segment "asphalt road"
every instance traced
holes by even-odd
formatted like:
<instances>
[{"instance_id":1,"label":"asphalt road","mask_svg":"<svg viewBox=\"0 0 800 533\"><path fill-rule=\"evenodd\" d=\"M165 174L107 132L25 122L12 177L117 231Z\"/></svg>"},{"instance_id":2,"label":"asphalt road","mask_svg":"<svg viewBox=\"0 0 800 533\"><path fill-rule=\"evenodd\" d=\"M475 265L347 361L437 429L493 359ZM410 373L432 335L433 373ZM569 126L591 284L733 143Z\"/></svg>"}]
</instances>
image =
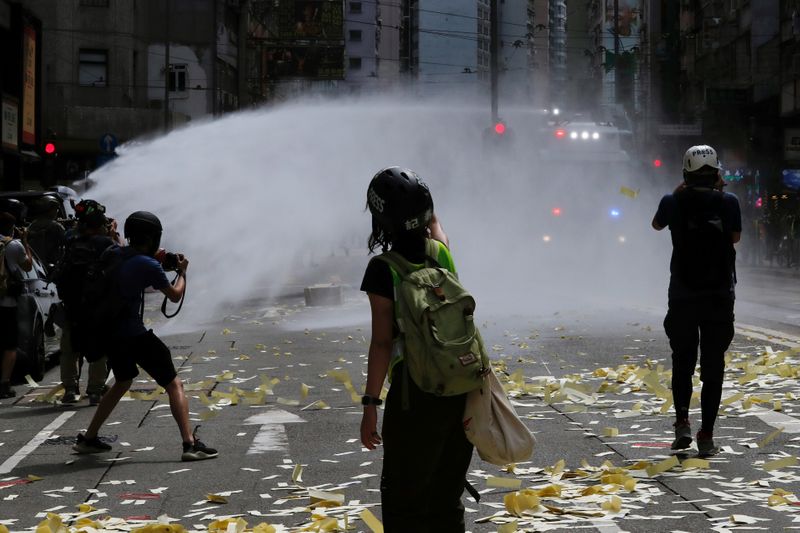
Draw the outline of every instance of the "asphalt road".
<instances>
[{"instance_id":1,"label":"asphalt road","mask_svg":"<svg viewBox=\"0 0 800 533\"><path fill-rule=\"evenodd\" d=\"M45 397L58 382L58 368L52 368L38 388L18 387L24 396L0 405L0 522L13 531L34 528L48 512L80 514L78 504L90 503L89 518L110 517L128 520L118 530L166 516L189 529L205 530L220 517L241 516L251 527L263 521L294 532L328 516L346 518L353 531L370 531L359 516L366 508L380 518L379 496L380 452L363 451L357 438L361 409L351 397L361 392L365 378L369 315L366 298L352 290L343 307L306 308L299 293L274 301L249 301L232 307L223 319L190 333L166 337L191 397L191 411L202 441L221 450L219 459L195 463L180 463L181 442L164 397L145 376L134 384L134 397L122 402L100 434L113 444L113 452L92 456L75 456L70 448L76 434L87 426L94 409L85 403L66 407ZM737 311L738 332L733 344L724 398L734 398L723 406L715 437L725 450L707 464L677 464L658 474L651 466L670 459L671 411L662 414L670 364L668 346L661 327L663 308L608 305L591 310L564 307L544 313L482 316L484 336L496 361L501 361L519 412L539 440L532 461L504 470L473 458L469 480L483 495L479 504L464 495L470 532L489 532L516 520L519 530L679 531L800 529L800 468L790 458L800 455L799 354L789 349L799 347L800 290L791 272L742 270ZM540 506L521 517L511 517L502 504L512 489L491 486L493 475L525 489L540 489ZM344 505L309 511L310 489L342 493ZM211 494L219 496L227 503L209 502ZM692 453L678 456L679 463L693 457ZM693 422L699 424L699 410L692 411ZM780 489L796 494L782 499ZM783 431L764 441L780 426Z\"/></svg>"}]
</instances>

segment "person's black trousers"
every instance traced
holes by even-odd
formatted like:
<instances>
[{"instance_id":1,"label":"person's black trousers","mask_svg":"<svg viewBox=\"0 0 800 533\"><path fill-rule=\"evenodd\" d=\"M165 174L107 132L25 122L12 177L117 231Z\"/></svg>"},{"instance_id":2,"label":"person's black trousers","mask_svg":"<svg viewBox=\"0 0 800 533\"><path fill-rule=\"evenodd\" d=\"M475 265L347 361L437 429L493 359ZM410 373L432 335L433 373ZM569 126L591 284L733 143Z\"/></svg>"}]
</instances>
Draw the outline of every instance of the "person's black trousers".
<instances>
[{"instance_id":1,"label":"person's black trousers","mask_svg":"<svg viewBox=\"0 0 800 533\"><path fill-rule=\"evenodd\" d=\"M734 325L733 300L714 298L700 298L686 301L670 301L668 312L664 321L664 327L670 343L673 364L672 387L674 405L677 419L687 419L693 388L692 380L697 362L699 345L700 353L701 379L703 383L701 392L702 430L713 431L720 404L725 366L724 356L734 336Z\"/></svg>"},{"instance_id":2,"label":"person's black trousers","mask_svg":"<svg viewBox=\"0 0 800 533\"><path fill-rule=\"evenodd\" d=\"M381 482L382 517L385 533L461 533L465 532L464 507L461 499L465 486L466 475L472 456L473 446L466 438L463 428L463 417L466 395L439 397L421 391L409 376L408 381L409 410L403 410L402 392L403 386L403 363L395 366L383 418L382 435L384 446L384 461Z\"/></svg>"}]
</instances>

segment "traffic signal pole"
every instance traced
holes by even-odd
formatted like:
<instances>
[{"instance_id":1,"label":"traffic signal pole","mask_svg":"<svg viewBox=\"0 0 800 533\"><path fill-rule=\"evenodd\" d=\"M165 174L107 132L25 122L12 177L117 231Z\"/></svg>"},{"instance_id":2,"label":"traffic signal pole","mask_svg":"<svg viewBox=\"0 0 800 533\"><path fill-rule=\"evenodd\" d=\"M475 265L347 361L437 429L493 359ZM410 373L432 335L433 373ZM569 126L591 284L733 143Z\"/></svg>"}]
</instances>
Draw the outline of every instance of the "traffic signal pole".
<instances>
[{"instance_id":1,"label":"traffic signal pole","mask_svg":"<svg viewBox=\"0 0 800 533\"><path fill-rule=\"evenodd\" d=\"M493 123L497 123L499 119L498 112L498 90L499 64L499 29L498 0L490 0L490 59L491 107L492 119Z\"/></svg>"}]
</instances>

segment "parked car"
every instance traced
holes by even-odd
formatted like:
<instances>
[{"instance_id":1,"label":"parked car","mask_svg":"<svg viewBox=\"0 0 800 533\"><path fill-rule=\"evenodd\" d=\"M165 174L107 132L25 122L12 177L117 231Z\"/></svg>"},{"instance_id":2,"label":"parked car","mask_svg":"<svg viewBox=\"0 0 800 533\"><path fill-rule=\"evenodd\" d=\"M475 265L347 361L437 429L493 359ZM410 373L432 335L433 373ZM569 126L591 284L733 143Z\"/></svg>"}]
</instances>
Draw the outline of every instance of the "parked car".
<instances>
[{"instance_id":1,"label":"parked car","mask_svg":"<svg viewBox=\"0 0 800 533\"><path fill-rule=\"evenodd\" d=\"M53 325L60 302L55 285L47 279L44 267L34 253L32 270L23 273L23 290L17 301L18 337L19 338L17 359L14 372L17 378L29 373L35 381L43 380L48 359L58 357L58 350L46 348L50 346L57 347L59 332Z\"/></svg>"},{"instance_id":2,"label":"parked car","mask_svg":"<svg viewBox=\"0 0 800 533\"><path fill-rule=\"evenodd\" d=\"M22 223L26 224L30 223L36 211L35 206L36 202L44 196L49 196L54 197L60 204L58 219L67 222L74 220L75 214L73 203L77 203L80 199L75 191L67 187L60 186L48 191L24 191L0 192L0 204L5 199L16 199L23 203L27 208L27 214L24 221L18 222L18 225Z\"/></svg>"}]
</instances>

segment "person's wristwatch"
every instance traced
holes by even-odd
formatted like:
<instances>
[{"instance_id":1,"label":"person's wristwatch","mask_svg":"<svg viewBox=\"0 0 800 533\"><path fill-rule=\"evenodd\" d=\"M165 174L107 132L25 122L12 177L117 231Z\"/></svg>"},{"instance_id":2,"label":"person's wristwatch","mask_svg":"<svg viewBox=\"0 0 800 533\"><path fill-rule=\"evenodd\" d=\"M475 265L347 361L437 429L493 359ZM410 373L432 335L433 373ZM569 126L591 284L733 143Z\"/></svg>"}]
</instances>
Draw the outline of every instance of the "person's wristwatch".
<instances>
[{"instance_id":1,"label":"person's wristwatch","mask_svg":"<svg viewBox=\"0 0 800 533\"><path fill-rule=\"evenodd\" d=\"M377 397L373 397L368 395L364 395L361 399L361 405L366 406L372 405L379 406L383 404L383 400Z\"/></svg>"}]
</instances>

